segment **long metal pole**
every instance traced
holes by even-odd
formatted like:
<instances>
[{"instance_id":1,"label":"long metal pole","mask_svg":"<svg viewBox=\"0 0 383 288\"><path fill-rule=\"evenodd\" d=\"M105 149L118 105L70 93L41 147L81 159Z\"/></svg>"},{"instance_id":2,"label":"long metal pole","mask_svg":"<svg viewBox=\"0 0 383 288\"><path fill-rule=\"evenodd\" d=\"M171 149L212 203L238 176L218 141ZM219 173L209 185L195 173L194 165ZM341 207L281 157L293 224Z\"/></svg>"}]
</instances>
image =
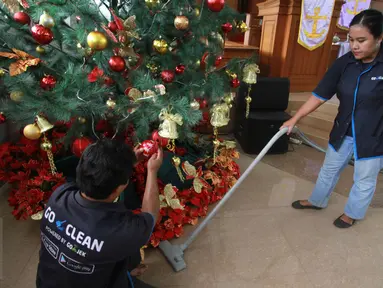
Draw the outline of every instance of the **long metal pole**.
<instances>
[{"instance_id":1,"label":"long metal pole","mask_svg":"<svg viewBox=\"0 0 383 288\"><path fill-rule=\"evenodd\" d=\"M195 239L198 235L206 226L210 221L227 201L252 171L254 167L258 164L268 151L278 139L282 136L288 132L288 128L283 128L276 134L274 136L262 150L260 153L242 175L231 189L225 195L218 203L212 211L203 221L193 232L185 242L181 246L182 251L186 250L189 246Z\"/></svg>"}]
</instances>

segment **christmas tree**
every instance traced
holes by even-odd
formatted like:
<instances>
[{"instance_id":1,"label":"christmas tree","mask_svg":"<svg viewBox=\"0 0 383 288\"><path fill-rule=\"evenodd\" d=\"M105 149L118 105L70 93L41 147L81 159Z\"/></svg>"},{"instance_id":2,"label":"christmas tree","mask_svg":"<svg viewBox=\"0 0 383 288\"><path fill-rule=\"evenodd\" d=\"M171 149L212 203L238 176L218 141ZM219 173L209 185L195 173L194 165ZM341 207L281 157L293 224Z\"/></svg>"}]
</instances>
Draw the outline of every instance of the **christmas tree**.
<instances>
[{"instance_id":1,"label":"christmas tree","mask_svg":"<svg viewBox=\"0 0 383 288\"><path fill-rule=\"evenodd\" d=\"M244 67L254 74L258 68L252 59L233 59L228 63L222 63L225 39L230 32L243 33L247 29L244 18L226 5L224 0L208 0L201 3L190 0L154 0L108 1L76 0L3 0L4 4L0 9L0 87L4 99L2 120L17 122L21 127L22 135L20 142L1 144L0 180L10 182L13 188L9 200L16 218L38 217L53 190L68 177L68 160L72 154L77 159L88 145L102 137L124 140L131 145L142 145L148 155L155 152L159 144L168 151L158 177L161 184L162 215L151 242L155 246L162 240L181 235L183 224L195 224L198 217L206 215L208 205L220 199L239 177L239 170L233 159L238 156L233 143L218 138L218 128L228 124L233 94L240 84ZM134 189L142 195L145 183L145 163L140 163L136 168ZM211 138L200 137L200 128L213 126Z\"/></svg>"}]
</instances>

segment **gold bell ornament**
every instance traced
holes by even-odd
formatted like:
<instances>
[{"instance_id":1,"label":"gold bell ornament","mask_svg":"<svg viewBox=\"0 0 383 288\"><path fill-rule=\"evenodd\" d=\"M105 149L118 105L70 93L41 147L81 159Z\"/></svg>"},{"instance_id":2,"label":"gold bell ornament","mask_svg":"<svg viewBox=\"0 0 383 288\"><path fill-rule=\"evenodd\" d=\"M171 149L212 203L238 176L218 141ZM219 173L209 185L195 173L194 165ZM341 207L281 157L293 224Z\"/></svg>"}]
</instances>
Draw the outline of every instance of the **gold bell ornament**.
<instances>
[{"instance_id":1,"label":"gold bell ornament","mask_svg":"<svg viewBox=\"0 0 383 288\"><path fill-rule=\"evenodd\" d=\"M214 129L214 136L215 140L213 141L214 147L214 164L216 161L217 151L220 145L220 141L218 139L218 128L221 127L228 125L228 124L230 120L230 109L229 105L225 102L224 103L220 103L214 104L210 111L211 113L211 118L210 122Z\"/></svg>"},{"instance_id":2,"label":"gold bell ornament","mask_svg":"<svg viewBox=\"0 0 383 288\"><path fill-rule=\"evenodd\" d=\"M177 125L182 126L183 124L183 120L181 115L177 113L176 114L172 114L171 112L171 108L162 108L160 115L159 113L159 118L162 122L159 127L158 132L158 133L161 137L169 139L169 142L167 147L170 151L174 151L175 149L175 139L178 139L179 135L177 129Z\"/></svg>"},{"instance_id":3,"label":"gold bell ornament","mask_svg":"<svg viewBox=\"0 0 383 288\"><path fill-rule=\"evenodd\" d=\"M36 118L36 123L40 130L41 134L43 134L43 138L41 144L40 143L40 148L47 153L52 175L54 175L57 173L57 169L54 162L54 159L52 151L52 144L47 138L45 134L48 131L55 127L48 121L48 120L41 116L37 115Z\"/></svg>"},{"instance_id":4,"label":"gold bell ornament","mask_svg":"<svg viewBox=\"0 0 383 288\"><path fill-rule=\"evenodd\" d=\"M257 83L257 76L260 72L259 66L257 64L253 63L252 64L248 64L244 66L243 73L243 80L241 80L247 84L248 84L248 94L246 98L245 97L246 107L246 118L248 118L250 110L250 104L252 100L251 95L250 97L251 89L251 85Z\"/></svg>"}]
</instances>

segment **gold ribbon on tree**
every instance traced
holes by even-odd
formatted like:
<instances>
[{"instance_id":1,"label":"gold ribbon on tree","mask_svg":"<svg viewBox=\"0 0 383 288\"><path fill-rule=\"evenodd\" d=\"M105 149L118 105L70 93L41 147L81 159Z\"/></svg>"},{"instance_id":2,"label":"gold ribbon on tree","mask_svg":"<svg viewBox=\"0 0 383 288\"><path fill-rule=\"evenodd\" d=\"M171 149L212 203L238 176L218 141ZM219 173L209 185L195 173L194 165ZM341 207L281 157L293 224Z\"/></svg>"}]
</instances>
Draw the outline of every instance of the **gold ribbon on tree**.
<instances>
[{"instance_id":1,"label":"gold ribbon on tree","mask_svg":"<svg viewBox=\"0 0 383 288\"><path fill-rule=\"evenodd\" d=\"M11 63L9 67L9 70L10 76L15 76L23 73L31 66L37 66L41 61L41 59L33 57L33 56L28 54L28 53L22 51L14 48L12 48L13 53L4 52L0 52L0 57L3 57L11 59L16 59L16 62Z\"/></svg>"},{"instance_id":2,"label":"gold ribbon on tree","mask_svg":"<svg viewBox=\"0 0 383 288\"><path fill-rule=\"evenodd\" d=\"M163 192L164 194L159 195L160 203L160 208L164 208L169 207L173 209L179 209L183 210L184 208L180 201L177 197L176 190L177 192L177 188L173 186L171 185L173 184L167 184L164 189Z\"/></svg>"}]
</instances>

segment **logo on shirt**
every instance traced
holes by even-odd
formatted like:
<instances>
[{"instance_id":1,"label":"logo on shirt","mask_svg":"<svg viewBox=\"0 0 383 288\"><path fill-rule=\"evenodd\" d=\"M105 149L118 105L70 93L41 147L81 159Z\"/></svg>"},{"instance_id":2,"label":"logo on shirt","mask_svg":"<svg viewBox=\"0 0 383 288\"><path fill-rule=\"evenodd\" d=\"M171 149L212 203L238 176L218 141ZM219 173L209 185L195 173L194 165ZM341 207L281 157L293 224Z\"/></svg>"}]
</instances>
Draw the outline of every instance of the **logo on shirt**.
<instances>
[{"instance_id":1,"label":"logo on shirt","mask_svg":"<svg viewBox=\"0 0 383 288\"><path fill-rule=\"evenodd\" d=\"M375 77L371 77L371 80L374 81L379 80L383 80L383 76L377 76Z\"/></svg>"},{"instance_id":2,"label":"logo on shirt","mask_svg":"<svg viewBox=\"0 0 383 288\"><path fill-rule=\"evenodd\" d=\"M61 221L57 220L55 223L56 216L55 212L49 207L45 210L44 216L50 223L55 224L58 230L63 232L72 239L80 245L87 248L92 251L101 252L104 242L85 234L85 233L73 225L69 223L64 225L67 221ZM77 249L75 252L77 253Z\"/></svg>"},{"instance_id":3,"label":"logo on shirt","mask_svg":"<svg viewBox=\"0 0 383 288\"><path fill-rule=\"evenodd\" d=\"M81 263L69 257L63 253L61 253L58 261L61 266L70 271L75 273L82 274L92 274L94 271L95 265Z\"/></svg>"},{"instance_id":4,"label":"logo on shirt","mask_svg":"<svg viewBox=\"0 0 383 288\"><path fill-rule=\"evenodd\" d=\"M46 249L51 255L52 257L56 259L58 258L59 248L43 233L41 233L41 239L43 244Z\"/></svg>"},{"instance_id":5,"label":"logo on shirt","mask_svg":"<svg viewBox=\"0 0 383 288\"><path fill-rule=\"evenodd\" d=\"M56 226L58 230L63 231L64 231L65 227L62 225L65 224L67 221L66 220L64 221L56 221Z\"/></svg>"}]
</instances>

